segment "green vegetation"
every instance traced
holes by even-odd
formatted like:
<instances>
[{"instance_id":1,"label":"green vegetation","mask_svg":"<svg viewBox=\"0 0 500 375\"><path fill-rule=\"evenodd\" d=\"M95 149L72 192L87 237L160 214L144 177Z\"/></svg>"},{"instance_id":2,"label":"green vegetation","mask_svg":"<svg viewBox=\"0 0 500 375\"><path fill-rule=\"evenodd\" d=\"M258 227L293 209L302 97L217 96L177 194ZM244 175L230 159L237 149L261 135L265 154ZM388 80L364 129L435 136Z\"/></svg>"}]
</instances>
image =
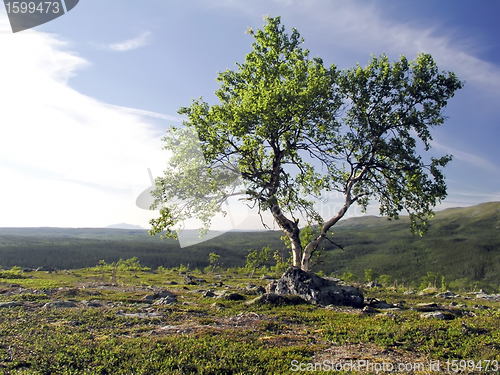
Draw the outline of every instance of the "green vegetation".
<instances>
[{"instance_id":1,"label":"green vegetation","mask_svg":"<svg viewBox=\"0 0 500 375\"><path fill-rule=\"evenodd\" d=\"M251 277L253 277L255 273L258 268L263 266L269 259L270 253L271 255L272 250L270 246L265 246L261 251L255 250L250 250L246 258L246 268L251 271ZM280 261L281 259L277 259L277 265L279 268Z\"/></svg>"},{"instance_id":2,"label":"green vegetation","mask_svg":"<svg viewBox=\"0 0 500 375\"><path fill-rule=\"evenodd\" d=\"M404 295L390 288L380 288L365 291L365 297L401 304L403 308L385 313L365 314L358 310L340 307L326 308L305 304L286 306L247 304L255 296L246 294L245 287L250 282L265 286L265 282L238 273L204 274L202 285L187 285L179 269L161 269L152 273L132 258L122 262L115 283L110 283L114 268L102 262L93 267L65 272L29 272L30 278L14 280L0 278L0 305L5 302L18 302L10 307L0 307L0 374L144 374L290 374L292 360L304 363L328 360L344 361L357 360L361 349L365 358L374 361L427 363L431 360L493 360L500 361L500 302L470 300L458 297L452 301L462 306L454 320L424 320L412 307L424 302L436 302L453 309L448 300L415 295ZM168 305L146 303L144 297L166 288L176 295L178 302ZM243 293L244 301L232 301L222 298L202 297L203 291L209 288L219 294L228 291ZM73 301L76 307L58 308L44 307L46 302ZM193 277L202 276L194 272L187 272ZM91 301L95 304L90 307L86 301Z\"/></svg>"},{"instance_id":3,"label":"green vegetation","mask_svg":"<svg viewBox=\"0 0 500 375\"><path fill-rule=\"evenodd\" d=\"M269 212L290 243L294 265L309 271L311 258L330 235L329 231L346 213L351 205L358 204L364 212L371 200L380 202L380 214L395 219L404 211L409 213L411 232L422 234L436 204L448 195L442 168L452 160L450 155L439 157L419 155L419 149L430 150L431 129L445 122L443 112L449 101L463 85L453 72L441 72L429 54L419 54L415 60L409 61L402 55L398 61L390 62L387 56L372 57L367 66L358 65L340 72L335 65L325 67L321 57L309 58L309 52L300 46L304 42L296 28L288 35L279 18L265 17L266 23L261 30L248 30L254 39L252 50L236 68L218 74L219 89L215 93L220 103L212 105L199 98L177 112L187 117L183 127L171 126L163 139L164 149L171 153L164 176L156 179L155 206L161 206L159 217L150 221L152 235L163 232L165 236L174 236L185 219L196 218L202 222L201 234L207 231L213 217L218 213L225 213L223 204L231 197L239 196L261 212ZM325 192L337 192L343 197L339 210L324 219L315 204ZM306 231L311 225L319 229L304 246L300 233L299 214L305 218Z\"/></svg>"},{"instance_id":4,"label":"green vegetation","mask_svg":"<svg viewBox=\"0 0 500 375\"><path fill-rule=\"evenodd\" d=\"M498 292L500 281L500 202L494 202L466 208L449 209L439 212L429 221L427 234L422 237L413 237L408 230L408 219L404 217L392 221L371 216L348 219L339 223L332 238L342 249L329 242L323 243L324 251L317 269L327 275L342 275L349 272L354 276L347 278L351 281L364 281L365 271L370 269L381 275L376 281L418 289L429 271L434 274L432 280L425 283L441 288L443 276L447 288L456 291L465 291L482 288L490 292ZM93 267L103 259L108 266L122 259L137 258L144 266L155 270L159 267L170 268L179 267L182 263L186 270L203 269L210 266L209 253L219 254L224 269L242 269L243 274L251 272L244 269L249 249L261 249L268 246L273 250L273 256L264 265L274 273L280 274L288 267L289 251L280 239L281 232L274 231L252 232L229 232L209 241L183 249L174 241L148 236L147 231L126 231L123 240L116 240L122 230L110 229L84 229L0 228L0 257L4 268L21 267L36 268L44 265L62 270ZM13 272L14 276L26 277L30 273ZM391 281L384 281L388 275Z\"/></svg>"}]
</instances>

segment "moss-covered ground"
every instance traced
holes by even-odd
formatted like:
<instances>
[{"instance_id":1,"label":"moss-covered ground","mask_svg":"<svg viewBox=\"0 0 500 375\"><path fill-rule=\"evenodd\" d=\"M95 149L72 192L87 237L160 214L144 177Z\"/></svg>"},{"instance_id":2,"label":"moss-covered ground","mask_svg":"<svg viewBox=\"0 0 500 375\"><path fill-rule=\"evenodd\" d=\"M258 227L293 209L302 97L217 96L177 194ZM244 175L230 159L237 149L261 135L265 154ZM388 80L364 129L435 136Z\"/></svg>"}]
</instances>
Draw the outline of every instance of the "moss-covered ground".
<instances>
[{"instance_id":1,"label":"moss-covered ground","mask_svg":"<svg viewBox=\"0 0 500 375\"><path fill-rule=\"evenodd\" d=\"M0 308L0 374L277 374L310 373L316 363L315 373L332 373L330 365L343 366L344 371L334 373L388 373L402 363L404 373L436 374L436 363L441 373L497 373L496 361L500 362L500 302L477 300L470 296L445 299L399 293L381 289L365 291L365 298L375 298L399 305L399 309L381 310L368 314L359 309L344 307L321 307L308 304L289 306L274 306L248 303L257 296L248 290L248 283L265 286L268 281L239 274L189 274L206 281L191 286L179 270L143 271L121 271L115 274L96 268L67 271L4 274L7 278L0 278L0 305L5 302L18 302ZM423 319L420 312L413 308L419 304L433 302L450 309L449 320ZM177 303L155 305L155 292L167 290L177 295ZM240 293L245 299L236 301L202 295L208 289L220 295L223 291ZM46 303L56 301L74 302L74 307L50 308ZM355 367L364 363L369 367Z\"/></svg>"}]
</instances>

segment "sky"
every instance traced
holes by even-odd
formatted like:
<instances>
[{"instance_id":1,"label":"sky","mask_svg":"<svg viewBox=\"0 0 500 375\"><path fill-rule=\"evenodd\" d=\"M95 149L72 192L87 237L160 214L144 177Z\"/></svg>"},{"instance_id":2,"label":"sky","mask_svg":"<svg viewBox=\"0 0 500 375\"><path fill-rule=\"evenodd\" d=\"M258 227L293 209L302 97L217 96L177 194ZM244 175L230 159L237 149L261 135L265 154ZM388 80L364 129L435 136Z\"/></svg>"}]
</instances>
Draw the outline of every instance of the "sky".
<instances>
[{"instance_id":1,"label":"sky","mask_svg":"<svg viewBox=\"0 0 500 375\"><path fill-rule=\"evenodd\" d=\"M498 151L500 107L500 28L497 18L500 13L500 3L496 0L468 1L459 0L425 1L239 0L184 1L164 0L133 1L129 0L81 0L75 8L63 16L32 29L12 34L4 8L0 8L0 104L0 227L102 227L118 223L127 223L149 228L148 221L158 214L137 207L136 198L151 185L148 168L155 177L160 175L169 156L162 149L161 139L169 125L181 125L182 119L176 111L198 97L216 105L217 73L231 69L251 51L252 37L244 31L263 27L263 16L279 16L289 32L293 26L301 33L311 57L320 56L328 66L334 64L343 69L366 64L371 56L384 53L393 61L404 55L411 60L420 52L430 53L441 70L454 72L466 85L450 101L444 113L448 118L443 126L433 129L432 156L454 154L454 159L445 170L449 195L437 209L471 205L500 200L500 155ZM242 229L263 228L255 213L237 208L229 219L216 220L213 230L234 226ZM334 199L324 210L333 213L340 202ZM361 215L359 208L353 206L347 216ZM374 201L367 213L377 214L378 209Z\"/></svg>"}]
</instances>

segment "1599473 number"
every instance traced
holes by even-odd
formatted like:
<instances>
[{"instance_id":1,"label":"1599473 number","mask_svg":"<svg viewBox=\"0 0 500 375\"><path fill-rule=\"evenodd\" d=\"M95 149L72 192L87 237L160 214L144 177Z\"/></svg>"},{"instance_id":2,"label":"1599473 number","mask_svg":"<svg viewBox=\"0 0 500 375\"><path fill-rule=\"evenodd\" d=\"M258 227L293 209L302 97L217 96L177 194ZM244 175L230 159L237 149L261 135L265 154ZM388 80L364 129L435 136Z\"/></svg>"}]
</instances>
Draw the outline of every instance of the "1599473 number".
<instances>
[{"instance_id":1,"label":"1599473 number","mask_svg":"<svg viewBox=\"0 0 500 375\"><path fill-rule=\"evenodd\" d=\"M476 371L487 372L491 371L496 372L499 370L499 364L497 360L480 360L476 362L472 360L449 360L445 362L447 371L455 371L453 372L462 371Z\"/></svg>"},{"instance_id":2,"label":"1599473 number","mask_svg":"<svg viewBox=\"0 0 500 375\"><path fill-rule=\"evenodd\" d=\"M8 13L33 13L37 12L42 13L48 13L52 7L52 13L60 13L60 7L58 2L40 2L37 6L37 3L33 2L7 2L5 3Z\"/></svg>"}]
</instances>

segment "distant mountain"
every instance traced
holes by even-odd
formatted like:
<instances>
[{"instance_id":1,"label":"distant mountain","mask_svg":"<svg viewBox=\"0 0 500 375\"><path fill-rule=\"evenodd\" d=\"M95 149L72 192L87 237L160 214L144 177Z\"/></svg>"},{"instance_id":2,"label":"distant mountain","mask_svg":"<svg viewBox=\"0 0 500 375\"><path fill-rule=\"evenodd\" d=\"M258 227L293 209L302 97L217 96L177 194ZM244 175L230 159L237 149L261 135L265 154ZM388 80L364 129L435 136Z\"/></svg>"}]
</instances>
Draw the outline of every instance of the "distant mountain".
<instances>
[{"instance_id":1,"label":"distant mountain","mask_svg":"<svg viewBox=\"0 0 500 375\"><path fill-rule=\"evenodd\" d=\"M121 223L117 224L114 224L106 226L105 228L114 229L119 229L138 230L146 230L146 229L138 225L134 225L125 223Z\"/></svg>"}]
</instances>

